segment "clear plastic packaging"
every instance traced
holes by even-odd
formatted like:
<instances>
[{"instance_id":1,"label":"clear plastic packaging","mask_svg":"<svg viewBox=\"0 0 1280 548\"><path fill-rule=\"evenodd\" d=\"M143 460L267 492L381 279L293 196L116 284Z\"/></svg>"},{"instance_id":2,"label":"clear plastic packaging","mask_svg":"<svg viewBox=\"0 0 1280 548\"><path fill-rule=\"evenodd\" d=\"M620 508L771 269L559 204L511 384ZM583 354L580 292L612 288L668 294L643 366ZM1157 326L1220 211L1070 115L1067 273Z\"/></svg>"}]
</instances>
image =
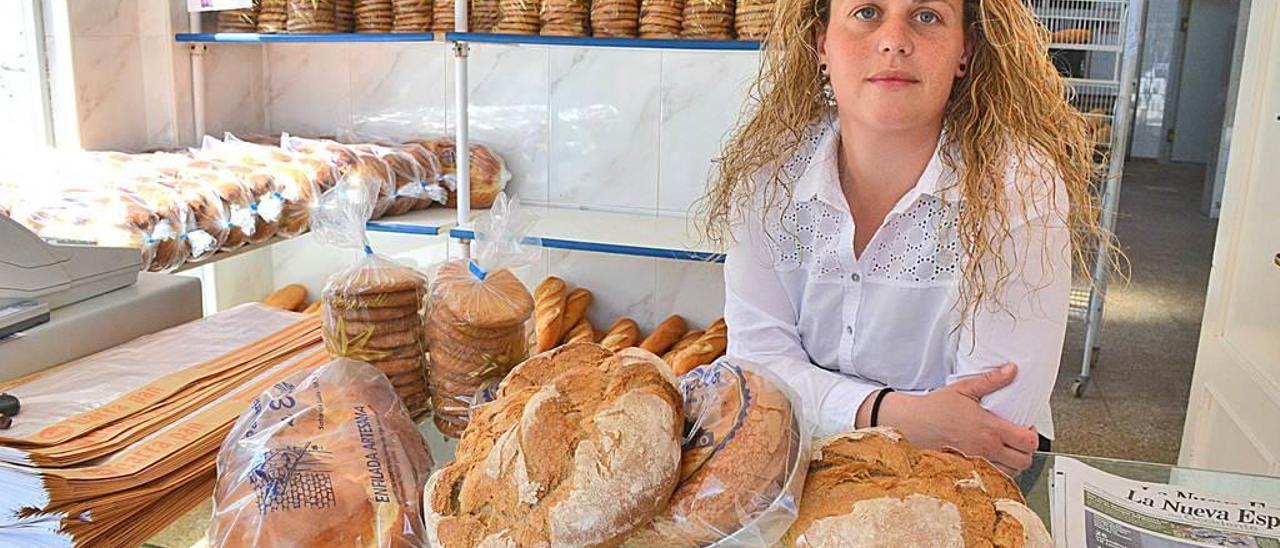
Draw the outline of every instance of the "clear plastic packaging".
<instances>
[{"instance_id":1,"label":"clear plastic packaging","mask_svg":"<svg viewBox=\"0 0 1280 548\"><path fill-rule=\"evenodd\" d=\"M734 0L685 0L681 36L688 39L729 40L733 39L734 14L736 9Z\"/></svg>"},{"instance_id":2,"label":"clear plastic packaging","mask_svg":"<svg viewBox=\"0 0 1280 548\"><path fill-rule=\"evenodd\" d=\"M540 17L541 23L539 34L545 36L588 36L590 29L588 19L591 9L590 0L542 0Z\"/></svg>"},{"instance_id":3,"label":"clear plastic packaging","mask_svg":"<svg viewBox=\"0 0 1280 548\"><path fill-rule=\"evenodd\" d=\"M160 218L136 193L116 186L95 184L91 186L61 187L36 190L30 187L27 194L13 206L11 217L44 239L60 243L136 248L141 250L143 264L150 266L155 262L157 249L155 237L157 230L164 231Z\"/></svg>"},{"instance_id":4,"label":"clear plastic packaging","mask_svg":"<svg viewBox=\"0 0 1280 548\"><path fill-rule=\"evenodd\" d=\"M226 164L197 160L188 164L177 176L179 181L208 186L221 201L226 211L226 235L220 247L224 250L235 250L249 242L255 231L259 221L255 208L256 200L253 190L246 181Z\"/></svg>"},{"instance_id":5,"label":"clear plastic packaging","mask_svg":"<svg viewBox=\"0 0 1280 548\"><path fill-rule=\"evenodd\" d=\"M184 263L188 255L187 244L187 223L191 215L189 207L177 192L170 187L161 183L159 177L149 176L136 176L125 180L112 179L111 183L118 185L122 190L134 193L157 217L156 225L149 237L154 250L147 270L154 271L171 271Z\"/></svg>"},{"instance_id":6,"label":"clear plastic packaging","mask_svg":"<svg viewBox=\"0 0 1280 548\"><path fill-rule=\"evenodd\" d=\"M745 40L764 40L774 20L774 12L776 0L737 0L734 18L734 29L738 39Z\"/></svg>"},{"instance_id":7,"label":"clear plastic packaging","mask_svg":"<svg viewBox=\"0 0 1280 548\"><path fill-rule=\"evenodd\" d=\"M208 535L212 545L223 547L292 546L397 547L425 545L422 512L422 487L434 465L421 435L395 395L392 385L376 369L355 361L339 359L314 369L300 372L275 385L254 400L237 421L218 452L213 514Z\"/></svg>"},{"instance_id":8,"label":"clear plastic packaging","mask_svg":"<svg viewBox=\"0 0 1280 548\"><path fill-rule=\"evenodd\" d=\"M377 192L371 219L382 218L394 202L395 187L390 168L377 156L331 140L303 138L286 134L281 138L282 148L292 153L311 156L322 160L331 166L335 179L356 182Z\"/></svg>"},{"instance_id":9,"label":"clear plastic packaging","mask_svg":"<svg viewBox=\"0 0 1280 548\"><path fill-rule=\"evenodd\" d=\"M406 143L399 146L402 150L410 154L417 162L422 171L422 178L418 183L421 188L416 197L413 210L425 209L434 204L447 204L450 192L456 191L456 182L454 176L444 175L439 158L420 144L414 143Z\"/></svg>"},{"instance_id":10,"label":"clear plastic packaging","mask_svg":"<svg viewBox=\"0 0 1280 548\"><path fill-rule=\"evenodd\" d=\"M473 142L469 146L471 207L475 209L485 209L491 206L499 193L503 192L512 177L506 166L505 161L487 145ZM441 175L456 179L456 145L453 137L436 137L409 141L425 148L439 159ZM456 185L451 191L446 206L456 207Z\"/></svg>"},{"instance_id":11,"label":"clear plastic packaging","mask_svg":"<svg viewBox=\"0 0 1280 548\"><path fill-rule=\"evenodd\" d=\"M499 20L493 32L508 34L538 34L540 29L540 16L542 0L499 0ZM448 0L436 0L439 2Z\"/></svg>"},{"instance_id":12,"label":"clear plastic packaging","mask_svg":"<svg viewBox=\"0 0 1280 548\"><path fill-rule=\"evenodd\" d=\"M625 546L776 546L796 518L809 460L810 440L798 396L767 368L744 360L726 357L695 369L680 378L680 386L684 399L685 432L679 484L666 507L653 521L629 538Z\"/></svg>"},{"instance_id":13,"label":"clear plastic packaging","mask_svg":"<svg viewBox=\"0 0 1280 548\"><path fill-rule=\"evenodd\" d=\"M640 0L594 0L591 4L590 22L592 29L591 36L600 37L637 37L639 30L640 8Z\"/></svg>"},{"instance_id":14,"label":"clear plastic packaging","mask_svg":"<svg viewBox=\"0 0 1280 548\"><path fill-rule=\"evenodd\" d=\"M437 271L430 293L426 331L431 363L428 372L436 425L446 435L458 437L466 427L471 406L477 403L476 394L499 383L513 367L527 357L529 346L527 327L533 312L533 299L529 291L509 269L536 262L540 248L527 241L534 219L521 213L513 202L500 193L491 212L476 226L475 259L445 262Z\"/></svg>"},{"instance_id":15,"label":"clear plastic packaging","mask_svg":"<svg viewBox=\"0 0 1280 548\"><path fill-rule=\"evenodd\" d=\"M424 336L424 302L427 280L423 274L373 253L364 228L377 199L374 189L354 180L343 179L334 190L324 195L313 219L313 229L317 237L329 245L360 251L360 258L350 266L331 275L322 290L322 332L327 351L333 356L349 358L369 363L388 377L414 417L424 414L429 409Z\"/></svg>"},{"instance_id":16,"label":"clear plastic packaging","mask_svg":"<svg viewBox=\"0 0 1280 548\"><path fill-rule=\"evenodd\" d=\"M278 233L288 238L305 232L309 226L311 210L314 206L322 185L318 179L323 177L323 170L317 171L297 161L294 155L278 147L244 142L227 133L223 143L225 156L241 158L242 163L270 175L275 181L278 196L283 201Z\"/></svg>"},{"instance_id":17,"label":"clear plastic packaging","mask_svg":"<svg viewBox=\"0 0 1280 548\"><path fill-rule=\"evenodd\" d=\"M359 152L371 154L386 164L394 190L391 196L391 202L383 214L387 216L396 216L415 209L422 209L435 198L442 202L447 200L447 192L435 182L427 183L428 169L424 168L417 157L404 148L371 144L351 146ZM433 179L437 178L438 168L429 166Z\"/></svg>"},{"instance_id":18,"label":"clear plastic packaging","mask_svg":"<svg viewBox=\"0 0 1280 548\"><path fill-rule=\"evenodd\" d=\"M682 29L685 0L641 0L640 9L639 38L671 39L679 37Z\"/></svg>"},{"instance_id":19,"label":"clear plastic packaging","mask_svg":"<svg viewBox=\"0 0 1280 548\"><path fill-rule=\"evenodd\" d=\"M252 213L253 229L243 231L249 243L262 243L274 237L280 229L285 205L284 198L274 176L265 170L251 165L253 161L252 156L244 154L244 150L226 146L218 139L206 135L201 148L195 152L195 158L213 163L216 169L224 170L237 179L247 188L252 199L250 209Z\"/></svg>"}]
</instances>

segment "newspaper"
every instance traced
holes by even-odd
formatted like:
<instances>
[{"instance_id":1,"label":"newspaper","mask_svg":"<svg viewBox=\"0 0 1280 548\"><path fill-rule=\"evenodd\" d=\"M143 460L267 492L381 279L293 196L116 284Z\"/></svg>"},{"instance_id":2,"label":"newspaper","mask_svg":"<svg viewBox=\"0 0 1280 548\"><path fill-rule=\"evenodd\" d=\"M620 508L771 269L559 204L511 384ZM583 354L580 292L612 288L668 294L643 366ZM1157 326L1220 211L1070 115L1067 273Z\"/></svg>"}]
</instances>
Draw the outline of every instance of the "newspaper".
<instances>
[{"instance_id":1,"label":"newspaper","mask_svg":"<svg viewBox=\"0 0 1280 548\"><path fill-rule=\"evenodd\" d=\"M1054 472L1052 518L1055 543L1058 548L1132 548L1235 547L1280 548L1280 505L1275 501L1233 499L1184 487L1130 480L1104 472L1071 458L1056 457Z\"/></svg>"}]
</instances>

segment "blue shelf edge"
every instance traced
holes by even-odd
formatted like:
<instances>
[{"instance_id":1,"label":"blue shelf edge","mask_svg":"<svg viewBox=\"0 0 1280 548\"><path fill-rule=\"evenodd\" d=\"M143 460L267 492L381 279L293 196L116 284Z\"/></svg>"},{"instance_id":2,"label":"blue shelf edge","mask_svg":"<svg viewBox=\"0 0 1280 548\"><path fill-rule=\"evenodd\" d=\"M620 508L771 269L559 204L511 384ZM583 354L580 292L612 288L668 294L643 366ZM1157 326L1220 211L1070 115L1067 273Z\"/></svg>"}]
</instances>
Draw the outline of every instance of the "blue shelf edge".
<instances>
[{"instance_id":1,"label":"blue shelf edge","mask_svg":"<svg viewBox=\"0 0 1280 548\"><path fill-rule=\"evenodd\" d=\"M580 241L551 238L527 238L523 243L537 245L547 248L643 257L713 263L723 263L725 259L724 253L661 248L656 248ZM451 228L448 236L459 239L475 239L475 234L472 229L460 228Z\"/></svg>"},{"instance_id":2,"label":"blue shelf edge","mask_svg":"<svg viewBox=\"0 0 1280 548\"><path fill-rule=\"evenodd\" d=\"M435 236L441 234L440 227L432 226L415 225L393 222L371 221L366 224L366 229L371 232L425 235Z\"/></svg>"},{"instance_id":3,"label":"blue shelf edge","mask_svg":"<svg viewBox=\"0 0 1280 548\"><path fill-rule=\"evenodd\" d=\"M443 42L443 33L300 33L296 34L220 33L177 33L174 39L179 42L251 43L356 43L379 42Z\"/></svg>"},{"instance_id":4,"label":"blue shelf edge","mask_svg":"<svg viewBox=\"0 0 1280 548\"><path fill-rule=\"evenodd\" d=\"M445 34L445 40L450 41L477 43L575 46L588 47L645 48L661 49L733 51L755 51L760 49L760 42L744 40L715 40L585 37L568 37L512 34L451 32Z\"/></svg>"}]
</instances>

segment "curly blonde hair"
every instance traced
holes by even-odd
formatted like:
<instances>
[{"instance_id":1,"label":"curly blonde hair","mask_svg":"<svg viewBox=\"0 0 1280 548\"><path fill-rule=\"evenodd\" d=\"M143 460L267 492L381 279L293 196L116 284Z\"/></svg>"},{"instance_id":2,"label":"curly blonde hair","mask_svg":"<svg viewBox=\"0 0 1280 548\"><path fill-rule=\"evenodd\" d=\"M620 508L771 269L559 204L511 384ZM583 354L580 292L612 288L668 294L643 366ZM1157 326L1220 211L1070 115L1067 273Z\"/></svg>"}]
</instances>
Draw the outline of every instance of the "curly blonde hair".
<instances>
[{"instance_id":1,"label":"curly blonde hair","mask_svg":"<svg viewBox=\"0 0 1280 548\"><path fill-rule=\"evenodd\" d=\"M1005 200L1005 177L1013 157L1021 174L1028 169L1053 169L1064 180L1070 210L1062 221L1070 228L1074 269L1087 277L1099 252L1121 258L1112 235L1099 224L1100 203L1095 186L1103 180L1106 158L1095 149L1094 127L1070 102L1072 92L1047 55L1049 34L1022 0L964 0L965 19L973 49L966 76L956 81L944 113L943 163L956 172L955 188L963 203L955 229L960 248L967 250L967 260L962 262L961 318L968 318L980 303L996 303L1014 269L998 251L1010 237L1011 214ZM711 187L699 203L705 237L720 245L730 244L732 226L755 205L765 205L757 214L781 216L794 198L781 176L782 168L811 126L831 108L824 99L815 37L826 22L831 0L777 0L774 24L762 46L762 64L737 129L722 151ZM1029 196L1021 196L1023 212L1031 205ZM1025 160L1040 158L1039 168Z\"/></svg>"}]
</instances>

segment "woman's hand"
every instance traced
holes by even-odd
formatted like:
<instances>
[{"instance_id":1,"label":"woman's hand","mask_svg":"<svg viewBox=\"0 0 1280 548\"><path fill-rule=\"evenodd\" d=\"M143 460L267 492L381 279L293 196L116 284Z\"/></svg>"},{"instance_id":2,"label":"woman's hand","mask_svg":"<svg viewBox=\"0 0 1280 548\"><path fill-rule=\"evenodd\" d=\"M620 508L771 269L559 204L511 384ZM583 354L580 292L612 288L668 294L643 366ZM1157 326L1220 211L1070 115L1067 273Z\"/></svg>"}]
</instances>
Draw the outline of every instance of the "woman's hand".
<instances>
[{"instance_id":1,"label":"woman's hand","mask_svg":"<svg viewBox=\"0 0 1280 548\"><path fill-rule=\"evenodd\" d=\"M927 449L955 448L967 454L985 457L1012 477L1032 464L1032 455L1038 446L1038 434L1033 429L1015 424L995 415L980 405L983 397L1009 385L1018 374L1015 364L1007 364L983 374L962 380L926 395L916 396L894 392L885 396L879 412L879 423L899 429L915 446Z\"/></svg>"}]
</instances>

